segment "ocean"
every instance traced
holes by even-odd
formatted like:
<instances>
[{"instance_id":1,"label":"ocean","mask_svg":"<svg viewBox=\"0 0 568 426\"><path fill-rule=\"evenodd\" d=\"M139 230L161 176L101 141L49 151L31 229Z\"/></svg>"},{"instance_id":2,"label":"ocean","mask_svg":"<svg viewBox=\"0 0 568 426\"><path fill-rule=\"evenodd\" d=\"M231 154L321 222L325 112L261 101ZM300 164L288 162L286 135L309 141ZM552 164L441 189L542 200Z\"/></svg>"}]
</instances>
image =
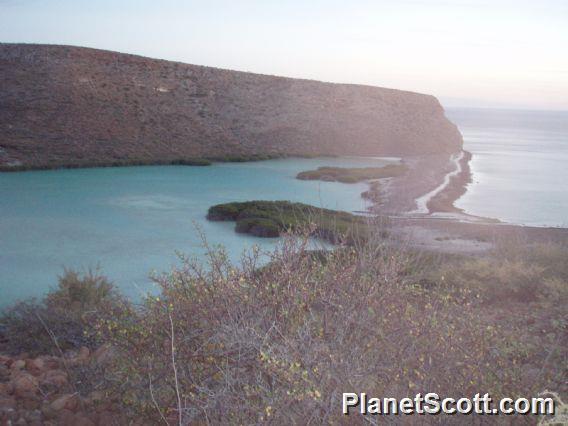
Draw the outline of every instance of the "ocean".
<instances>
[{"instance_id":1,"label":"ocean","mask_svg":"<svg viewBox=\"0 0 568 426\"><path fill-rule=\"evenodd\" d=\"M448 108L446 116L458 126L464 138L464 149L474 154L470 164L473 179L466 192L454 205L472 215L495 218L507 223L535 226L568 227L568 111L530 111L495 109L466 109Z\"/></svg>"}]
</instances>

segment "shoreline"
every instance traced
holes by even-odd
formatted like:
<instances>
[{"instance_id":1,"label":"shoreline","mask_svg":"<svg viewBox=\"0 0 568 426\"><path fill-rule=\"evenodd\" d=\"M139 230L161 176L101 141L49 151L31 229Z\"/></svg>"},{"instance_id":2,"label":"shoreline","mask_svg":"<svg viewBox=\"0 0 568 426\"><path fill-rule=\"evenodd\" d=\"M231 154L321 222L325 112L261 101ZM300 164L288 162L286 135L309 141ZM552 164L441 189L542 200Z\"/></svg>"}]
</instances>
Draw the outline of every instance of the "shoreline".
<instances>
[{"instance_id":1,"label":"shoreline","mask_svg":"<svg viewBox=\"0 0 568 426\"><path fill-rule=\"evenodd\" d=\"M476 216L465 213L462 209L456 208L454 204L467 190L467 186L471 181L472 175L469 163L473 154L464 150L459 158L454 154L446 164L441 166L438 173L432 173L443 183L433 186L431 176L427 176L430 187L420 181L418 172L428 165L434 165L432 160L418 161L412 160L416 168L412 174L415 181L407 178L405 182L392 182L383 194L386 198L386 203L374 204L370 210L376 214L388 216L392 223L392 228L399 241L417 248L440 252L468 254L472 255L484 253L494 248L503 239L513 237L524 243L553 243L568 244L568 228L549 226L536 226L506 223L497 219ZM414 206L405 199L404 187L413 194L417 192L415 188L419 188L424 191L414 199ZM404 205L403 201L407 208L394 211L388 208L389 203L396 205ZM447 166L453 163L453 168Z\"/></svg>"},{"instance_id":2,"label":"shoreline","mask_svg":"<svg viewBox=\"0 0 568 426\"><path fill-rule=\"evenodd\" d=\"M266 154L214 156L202 157L177 158L160 160L149 160L143 159L106 161L96 162L68 162L45 164L19 164L0 163L0 173L10 173L34 171L81 169L103 168L126 167L153 166L209 166L215 163L236 163L253 162L284 159L292 159L297 158L301 159L320 158L337 158L337 155L329 154L315 154L311 155L294 153L288 154ZM361 158L383 158L381 157L358 157ZM345 156L348 158L358 158L354 156Z\"/></svg>"},{"instance_id":3,"label":"shoreline","mask_svg":"<svg viewBox=\"0 0 568 426\"><path fill-rule=\"evenodd\" d=\"M465 193L472 177L469 163L472 156L468 151L463 150L458 153L392 158L407 166L407 173L398 177L379 179L380 184L374 187L375 180L367 181L372 198L360 195L370 201L368 210L360 213L388 217L393 224L394 234L398 235L402 241L406 240L413 245L437 251L474 253L487 250L494 246L492 242L500 235L510 234L514 229L518 234L527 235L530 240L555 239L568 243L568 228L548 226L537 226L503 223L498 220L470 215L455 207L454 202ZM22 166L5 168L0 166L0 172L7 172L88 168L182 165L193 166L207 166L214 162L235 162L258 161L285 158L308 158L313 156L288 155L290 156L250 156L198 159L180 159L148 162L144 161L125 163L76 164L54 165L47 167Z\"/></svg>"},{"instance_id":4,"label":"shoreline","mask_svg":"<svg viewBox=\"0 0 568 426\"><path fill-rule=\"evenodd\" d=\"M457 208L454 204L467 190L467 186L473 180L469 163L473 155L469 151L463 150L457 153L421 158L407 157L401 161L409 166L407 176L396 177L392 180L381 179L382 188L380 194L381 200L370 207L370 211L379 214L387 214L394 217L400 217L422 219L436 218L441 219L493 223L501 223L498 219L477 216L466 213L461 209ZM373 182L367 182L371 187Z\"/></svg>"},{"instance_id":5,"label":"shoreline","mask_svg":"<svg viewBox=\"0 0 568 426\"><path fill-rule=\"evenodd\" d=\"M432 209L430 206L431 202L450 185L452 178L462 173L462 167L461 162L464 157L464 151L462 151L458 154L451 155L450 161L455 164L455 170L452 171L446 174L442 183L431 191L423 195L415 200L417 207L415 210L408 212L408 214L429 214L433 213Z\"/></svg>"}]
</instances>

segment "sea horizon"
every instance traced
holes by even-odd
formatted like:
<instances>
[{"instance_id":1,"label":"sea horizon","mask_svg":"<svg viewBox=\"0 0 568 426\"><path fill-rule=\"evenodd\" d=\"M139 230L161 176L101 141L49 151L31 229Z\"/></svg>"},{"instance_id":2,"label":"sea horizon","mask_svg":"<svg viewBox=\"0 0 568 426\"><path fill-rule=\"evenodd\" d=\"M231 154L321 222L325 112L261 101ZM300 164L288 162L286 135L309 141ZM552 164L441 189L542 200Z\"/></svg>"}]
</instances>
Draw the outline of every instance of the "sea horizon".
<instances>
[{"instance_id":1,"label":"sea horizon","mask_svg":"<svg viewBox=\"0 0 568 426\"><path fill-rule=\"evenodd\" d=\"M555 111L488 108L446 108L448 118L457 125L464 138L463 149L472 153L470 164L472 182L467 185L466 192L453 204L468 214L496 219L511 224L544 227L568 227L568 187L559 186L557 182L568 181L568 173L564 166L568 160L568 111Z\"/></svg>"}]
</instances>

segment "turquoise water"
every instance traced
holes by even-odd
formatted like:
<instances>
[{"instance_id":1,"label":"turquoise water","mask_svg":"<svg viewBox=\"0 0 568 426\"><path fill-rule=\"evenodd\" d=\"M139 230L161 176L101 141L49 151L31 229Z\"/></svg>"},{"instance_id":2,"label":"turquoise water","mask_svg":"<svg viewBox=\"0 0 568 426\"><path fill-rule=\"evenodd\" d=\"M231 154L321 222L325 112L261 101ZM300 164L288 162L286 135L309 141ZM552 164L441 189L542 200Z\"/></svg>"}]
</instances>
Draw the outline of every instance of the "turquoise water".
<instances>
[{"instance_id":1,"label":"turquoise water","mask_svg":"<svg viewBox=\"0 0 568 426\"><path fill-rule=\"evenodd\" d=\"M366 208L359 194L367 188L365 184L347 184L296 180L295 176L298 172L326 165L340 165L348 167L379 166L385 164L384 160L348 158L324 158L320 159L291 159L244 163L215 164L209 167L189 167L179 166L112 168L0 173L0 307L19 299L42 296L50 287L54 287L65 266L82 270L100 265L102 272L115 282L124 294L134 298L153 289L148 276L152 269L162 273L177 263L176 250L192 256L203 256L204 252L196 228L200 227L211 244L223 244L232 259L237 260L244 249L256 243L267 250L275 245L277 239L262 239L235 233L233 223L208 222L205 218L208 207L218 203L259 199L274 200L290 200L339 210L354 211Z\"/></svg>"},{"instance_id":2,"label":"turquoise water","mask_svg":"<svg viewBox=\"0 0 568 426\"><path fill-rule=\"evenodd\" d=\"M568 112L502 110L492 109L449 109L446 114L459 128L464 138L464 147L473 154L471 165L474 180L468 187L466 194L456 202L456 206L473 215L496 218L509 223L540 226L568 227Z\"/></svg>"},{"instance_id":3,"label":"turquoise water","mask_svg":"<svg viewBox=\"0 0 568 426\"><path fill-rule=\"evenodd\" d=\"M251 163L216 164L210 167L142 167L44 171L0 174L0 307L28 297L41 297L50 287L54 287L65 266L82 270L100 265L102 272L113 280L124 294L135 298L153 288L148 276L152 269L162 273L178 263L175 250L202 258L204 253L196 227L200 227L211 244L223 244L234 261L244 250L256 243L267 250L275 246L277 239L261 239L234 233L234 223L209 222L204 219L209 206L219 203L257 199L291 200L339 210L354 211L366 208L359 194L367 188L365 184L350 185L330 182L300 181L294 178L298 172L326 165L335 165L359 167L386 164L384 160L348 158L274 160ZM496 218L512 223L542 226L568 226L568 113L494 110L450 109L447 115L460 129L464 137L465 148L473 153L472 168L474 181L455 205L471 214Z\"/></svg>"}]
</instances>

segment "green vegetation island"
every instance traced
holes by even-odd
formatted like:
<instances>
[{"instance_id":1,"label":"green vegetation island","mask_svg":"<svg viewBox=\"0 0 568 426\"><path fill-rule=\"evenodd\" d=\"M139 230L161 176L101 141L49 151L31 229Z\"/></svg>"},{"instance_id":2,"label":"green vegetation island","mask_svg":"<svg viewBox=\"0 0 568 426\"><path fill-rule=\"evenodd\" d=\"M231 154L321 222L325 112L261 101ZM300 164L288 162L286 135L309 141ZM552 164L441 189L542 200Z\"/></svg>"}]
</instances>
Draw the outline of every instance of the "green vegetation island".
<instances>
[{"instance_id":1,"label":"green vegetation island","mask_svg":"<svg viewBox=\"0 0 568 426\"><path fill-rule=\"evenodd\" d=\"M320 167L316 170L305 171L298 174L296 179L305 180L335 181L343 183L357 183L363 181L388 178L400 176L407 171L407 167L403 164L391 164L381 167L346 168L340 167Z\"/></svg>"},{"instance_id":2,"label":"green vegetation island","mask_svg":"<svg viewBox=\"0 0 568 426\"><path fill-rule=\"evenodd\" d=\"M301 203L294 203L287 201L251 201L247 202L235 202L216 205L208 209L207 219L213 221L236 221L235 231L249 234L259 237L277 237L286 232L298 231L304 229L310 229L310 234L334 243L343 241L349 244L354 244L356 240L365 240L370 232L368 221L364 217L345 212L315 207Z\"/></svg>"},{"instance_id":3,"label":"green vegetation island","mask_svg":"<svg viewBox=\"0 0 568 426\"><path fill-rule=\"evenodd\" d=\"M380 167L345 168L343 167L319 167L318 169L301 172L297 174L296 178L302 180L314 180L338 182L350 184L366 181L369 185L369 189L360 194L363 198L372 202L375 209L381 200L381 185L380 180L389 178L400 177L408 171L408 167L404 164L390 164Z\"/></svg>"}]
</instances>

